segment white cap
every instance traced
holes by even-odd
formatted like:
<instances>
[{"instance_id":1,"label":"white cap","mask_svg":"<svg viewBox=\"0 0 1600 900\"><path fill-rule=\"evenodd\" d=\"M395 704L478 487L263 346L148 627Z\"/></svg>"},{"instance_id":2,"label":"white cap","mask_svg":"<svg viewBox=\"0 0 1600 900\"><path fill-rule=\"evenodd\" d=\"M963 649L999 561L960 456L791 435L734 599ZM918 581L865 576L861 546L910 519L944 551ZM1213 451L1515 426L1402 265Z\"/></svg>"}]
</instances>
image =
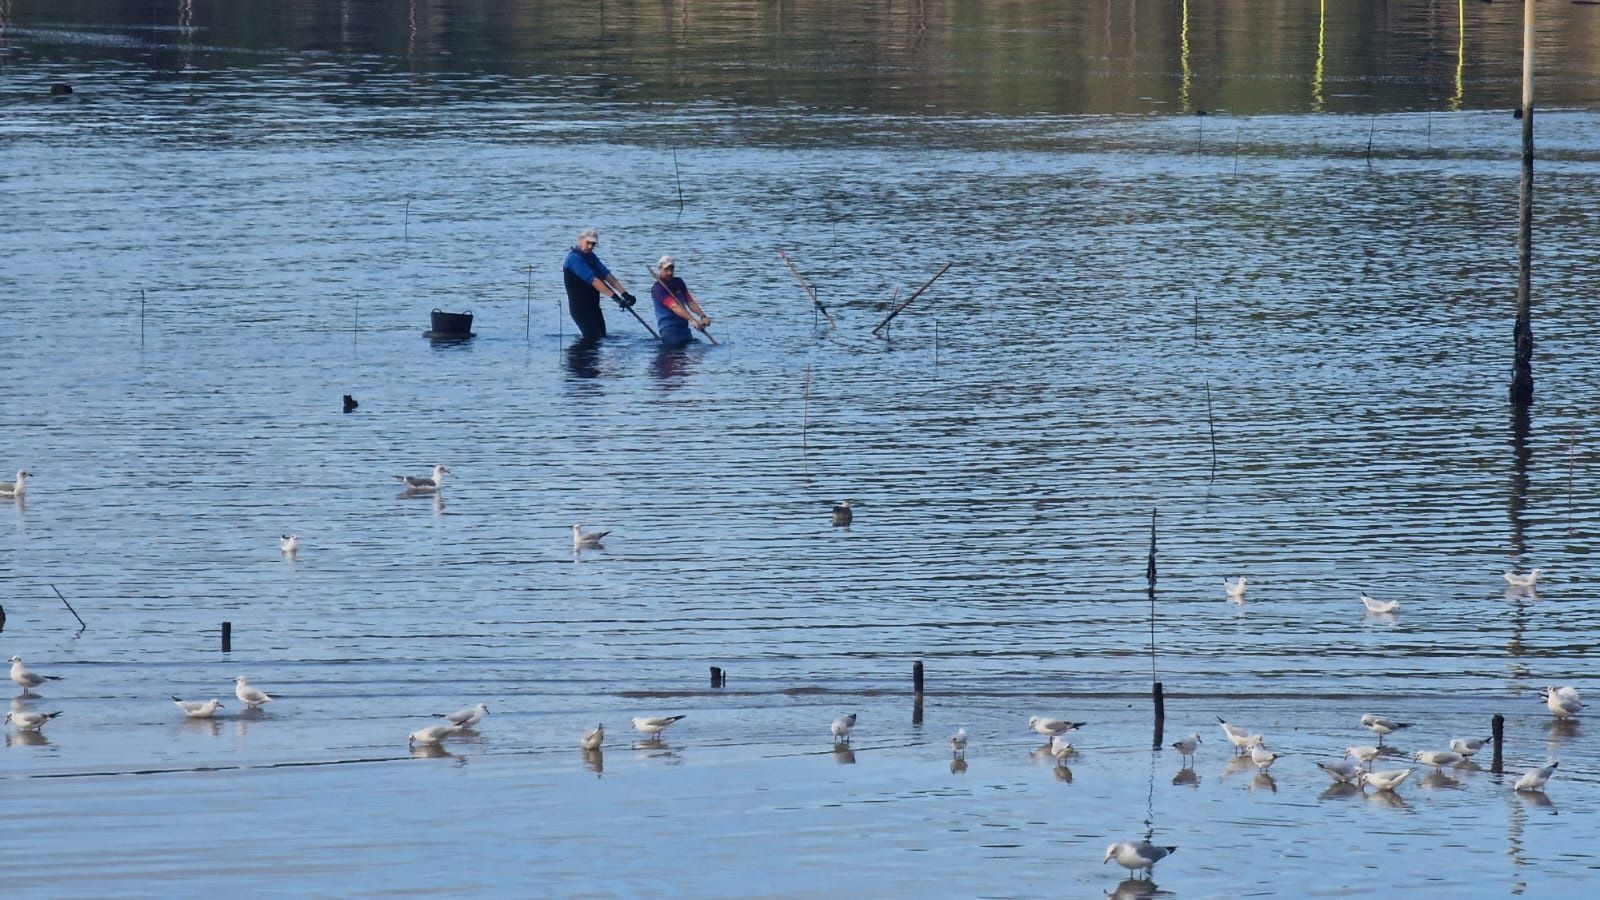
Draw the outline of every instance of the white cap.
<instances>
[{"instance_id":1,"label":"white cap","mask_svg":"<svg viewBox=\"0 0 1600 900\"><path fill-rule=\"evenodd\" d=\"M658 270L663 269L669 266L675 266L675 261L673 256L669 255L662 255L658 261L657 266Z\"/></svg>"}]
</instances>

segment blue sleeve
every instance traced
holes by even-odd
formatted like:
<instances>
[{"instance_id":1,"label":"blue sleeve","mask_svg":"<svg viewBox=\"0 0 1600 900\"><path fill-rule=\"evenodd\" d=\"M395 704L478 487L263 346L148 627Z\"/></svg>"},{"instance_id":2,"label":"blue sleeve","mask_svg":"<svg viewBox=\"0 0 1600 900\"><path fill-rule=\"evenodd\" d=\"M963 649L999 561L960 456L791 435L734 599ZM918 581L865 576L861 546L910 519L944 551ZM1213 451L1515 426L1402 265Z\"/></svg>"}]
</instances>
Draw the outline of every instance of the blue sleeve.
<instances>
[{"instance_id":1,"label":"blue sleeve","mask_svg":"<svg viewBox=\"0 0 1600 900\"><path fill-rule=\"evenodd\" d=\"M576 250L571 250L564 261L564 268L568 270L588 284L599 278L603 278L610 275L609 271L595 256L594 261L598 271L597 275L595 268L591 267L584 255Z\"/></svg>"}]
</instances>

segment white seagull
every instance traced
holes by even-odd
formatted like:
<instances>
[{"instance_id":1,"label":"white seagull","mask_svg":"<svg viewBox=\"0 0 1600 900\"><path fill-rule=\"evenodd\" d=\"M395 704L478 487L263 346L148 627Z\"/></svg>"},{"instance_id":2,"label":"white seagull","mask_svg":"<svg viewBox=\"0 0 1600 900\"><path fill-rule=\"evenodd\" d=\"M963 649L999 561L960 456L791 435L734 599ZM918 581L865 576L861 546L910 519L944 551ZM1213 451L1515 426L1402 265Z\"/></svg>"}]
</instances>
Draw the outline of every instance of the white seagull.
<instances>
[{"instance_id":1,"label":"white seagull","mask_svg":"<svg viewBox=\"0 0 1600 900\"><path fill-rule=\"evenodd\" d=\"M449 723L459 725L465 728L471 728L480 722L490 712L484 703L479 703L474 706L465 708L449 714L435 714L436 717L446 719Z\"/></svg>"},{"instance_id":2,"label":"white seagull","mask_svg":"<svg viewBox=\"0 0 1600 900\"><path fill-rule=\"evenodd\" d=\"M1361 599L1367 611L1376 614L1389 614L1397 612L1400 607L1399 601L1382 601L1363 593Z\"/></svg>"},{"instance_id":3,"label":"white seagull","mask_svg":"<svg viewBox=\"0 0 1600 900\"><path fill-rule=\"evenodd\" d=\"M14 499L23 497L26 490L26 480L32 473L20 469L16 475L16 482L0 482L0 499Z\"/></svg>"},{"instance_id":4,"label":"white seagull","mask_svg":"<svg viewBox=\"0 0 1600 900\"><path fill-rule=\"evenodd\" d=\"M1352 762L1348 760L1343 760L1333 763L1316 762L1317 767L1322 770L1336 783L1355 784L1359 782L1359 778L1363 771L1359 762Z\"/></svg>"},{"instance_id":5,"label":"white seagull","mask_svg":"<svg viewBox=\"0 0 1600 900\"><path fill-rule=\"evenodd\" d=\"M197 701L186 701L174 695L170 698L184 713L188 718L205 719L213 718L218 709L224 708L222 704L217 698L205 702Z\"/></svg>"},{"instance_id":6,"label":"white seagull","mask_svg":"<svg viewBox=\"0 0 1600 900\"><path fill-rule=\"evenodd\" d=\"M1268 751L1263 742L1257 741L1250 748L1251 761L1262 771L1269 769L1281 755Z\"/></svg>"},{"instance_id":7,"label":"white seagull","mask_svg":"<svg viewBox=\"0 0 1600 900\"><path fill-rule=\"evenodd\" d=\"M1053 737L1079 728L1088 723L1080 722L1073 722L1057 719L1034 716L1029 719L1029 726L1035 733Z\"/></svg>"},{"instance_id":8,"label":"white seagull","mask_svg":"<svg viewBox=\"0 0 1600 900\"><path fill-rule=\"evenodd\" d=\"M48 681L61 680L61 676L46 676L37 674L25 668L21 656L13 656L8 660L11 664L10 675L11 680L23 688L25 692Z\"/></svg>"},{"instance_id":9,"label":"white seagull","mask_svg":"<svg viewBox=\"0 0 1600 900\"><path fill-rule=\"evenodd\" d=\"M604 733L603 724L597 724L594 729L585 733L582 738L581 743L582 749L586 751L592 751L600 749L604 739Z\"/></svg>"},{"instance_id":10,"label":"white seagull","mask_svg":"<svg viewBox=\"0 0 1600 900\"><path fill-rule=\"evenodd\" d=\"M1504 572L1503 576L1510 587L1531 589L1536 588L1538 579L1545 570L1537 567L1525 574L1520 574L1510 571Z\"/></svg>"},{"instance_id":11,"label":"white seagull","mask_svg":"<svg viewBox=\"0 0 1600 900\"><path fill-rule=\"evenodd\" d=\"M299 537L295 534L283 534L280 538L280 551L282 555L293 558L297 553L299 545Z\"/></svg>"},{"instance_id":12,"label":"white seagull","mask_svg":"<svg viewBox=\"0 0 1600 900\"><path fill-rule=\"evenodd\" d=\"M1464 759L1470 759L1492 742L1492 737L1483 739L1463 739L1459 738L1453 739L1449 742L1450 749L1458 754Z\"/></svg>"},{"instance_id":13,"label":"white seagull","mask_svg":"<svg viewBox=\"0 0 1600 900\"><path fill-rule=\"evenodd\" d=\"M1076 752L1074 745L1062 735L1053 735L1050 742L1050 755L1060 763Z\"/></svg>"},{"instance_id":14,"label":"white seagull","mask_svg":"<svg viewBox=\"0 0 1600 900\"><path fill-rule=\"evenodd\" d=\"M437 491L441 489L444 475L451 474L451 470L445 466L436 464L433 468L431 477L422 476L398 475L392 476L402 482L406 490L412 492L426 492Z\"/></svg>"},{"instance_id":15,"label":"white seagull","mask_svg":"<svg viewBox=\"0 0 1600 900\"><path fill-rule=\"evenodd\" d=\"M426 727L410 733L408 737L408 744L438 745L446 738L456 734L463 730L463 726L452 724L440 724Z\"/></svg>"},{"instance_id":16,"label":"white seagull","mask_svg":"<svg viewBox=\"0 0 1600 900\"><path fill-rule=\"evenodd\" d=\"M1549 710L1559 718L1563 719L1575 716L1585 705L1580 701L1578 691L1570 686L1556 687L1552 686L1546 688L1546 703ZM13 680L16 680L16 669L14 665L13 672Z\"/></svg>"},{"instance_id":17,"label":"white seagull","mask_svg":"<svg viewBox=\"0 0 1600 900\"><path fill-rule=\"evenodd\" d=\"M1353 757L1361 763L1370 767L1371 763L1381 754L1381 748L1374 746L1354 746L1347 748L1346 755L1349 757Z\"/></svg>"},{"instance_id":18,"label":"white seagull","mask_svg":"<svg viewBox=\"0 0 1600 900\"><path fill-rule=\"evenodd\" d=\"M830 729L836 743L838 742L849 743L851 739L851 732L857 721L857 714L853 713L846 715L842 714L835 718L831 724Z\"/></svg>"},{"instance_id":19,"label":"white seagull","mask_svg":"<svg viewBox=\"0 0 1600 900\"><path fill-rule=\"evenodd\" d=\"M574 523L572 527L573 545L573 550L600 548L602 539L611 533L610 531L590 532L582 532L580 524Z\"/></svg>"},{"instance_id":20,"label":"white seagull","mask_svg":"<svg viewBox=\"0 0 1600 900\"><path fill-rule=\"evenodd\" d=\"M952 736L950 741L953 752L958 754L963 753L967 746L968 740L968 736L963 726L957 730Z\"/></svg>"},{"instance_id":21,"label":"white seagull","mask_svg":"<svg viewBox=\"0 0 1600 900\"><path fill-rule=\"evenodd\" d=\"M1254 744L1263 741L1263 735L1251 733L1246 729L1228 723L1219 716L1217 719L1227 738L1234 747L1237 753L1247 751Z\"/></svg>"},{"instance_id":22,"label":"white seagull","mask_svg":"<svg viewBox=\"0 0 1600 900\"><path fill-rule=\"evenodd\" d=\"M1181 756L1187 758L1192 761L1198 745L1202 742L1200 736L1196 733L1192 733L1171 744L1173 748L1179 750Z\"/></svg>"},{"instance_id":23,"label":"white seagull","mask_svg":"<svg viewBox=\"0 0 1600 900\"><path fill-rule=\"evenodd\" d=\"M1359 777L1360 783L1372 785L1381 791L1394 791L1415 769L1409 768L1402 770L1391 770L1380 772L1363 772Z\"/></svg>"},{"instance_id":24,"label":"white seagull","mask_svg":"<svg viewBox=\"0 0 1600 900\"><path fill-rule=\"evenodd\" d=\"M235 678L236 687L235 692L237 698L249 708L258 708L267 702L271 702L274 698L261 690L250 685L245 676L240 675Z\"/></svg>"},{"instance_id":25,"label":"white seagull","mask_svg":"<svg viewBox=\"0 0 1600 900\"><path fill-rule=\"evenodd\" d=\"M669 726L685 717L685 715L675 715L677 716L653 717L632 717L632 724L637 731L655 735L658 739L661 732Z\"/></svg>"},{"instance_id":26,"label":"white seagull","mask_svg":"<svg viewBox=\"0 0 1600 900\"><path fill-rule=\"evenodd\" d=\"M1411 723L1397 722L1388 718L1372 714L1364 714L1361 719L1361 725L1378 736L1380 747L1385 736L1395 731L1411 727Z\"/></svg>"},{"instance_id":27,"label":"white seagull","mask_svg":"<svg viewBox=\"0 0 1600 900\"><path fill-rule=\"evenodd\" d=\"M1247 587L1247 576L1241 575L1234 581L1229 581L1225 576L1224 581L1225 592L1228 601L1241 604L1244 600Z\"/></svg>"},{"instance_id":28,"label":"white seagull","mask_svg":"<svg viewBox=\"0 0 1600 900\"><path fill-rule=\"evenodd\" d=\"M1514 789L1518 791L1542 791L1549 778L1553 775L1558 766L1559 762L1553 761L1543 767L1529 770L1514 783Z\"/></svg>"},{"instance_id":29,"label":"white seagull","mask_svg":"<svg viewBox=\"0 0 1600 900\"><path fill-rule=\"evenodd\" d=\"M6 720L20 731L29 732L39 732L43 725L50 720L62 714L60 711L48 714L28 711L13 711L7 713Z\"/></svg>"},{"instance_id":30,"label":"white seagull","mask_svg":"<svg viewBox=\"0 0 1600 900\"><path fill-rule=\"evenodd\" d=\"M1454 765L1462 761L1463 757L1458 753L1451 751L1418 751L1414 756L1415 760L1432 767L1441 772L1444 767Z\"/></svg>"},{"instance_id":31,"label":"white seagull","mask_svg":"<svg viewBox=\"0 0 1600 900\"><path fill-rule=\"evenodd\" d=\"M1156 863L1175 852L1179 848L1175 846L1159 847L1146 842L1117 842L1108 846L1102 864L1114 860L1120 865L1132 871L1151 870Z\"/></svg>"}]
</instances>

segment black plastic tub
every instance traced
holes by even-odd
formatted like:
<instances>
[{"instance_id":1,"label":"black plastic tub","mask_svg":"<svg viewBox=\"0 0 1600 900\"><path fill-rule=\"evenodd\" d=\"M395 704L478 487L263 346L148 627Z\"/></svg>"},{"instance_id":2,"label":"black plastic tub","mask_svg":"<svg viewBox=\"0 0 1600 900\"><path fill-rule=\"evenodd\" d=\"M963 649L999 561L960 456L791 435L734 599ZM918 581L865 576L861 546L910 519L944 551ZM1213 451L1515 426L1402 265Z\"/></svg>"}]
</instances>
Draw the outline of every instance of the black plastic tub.
<instances>
[{"instance_id":1,"label":"black plastic tub","mask_svg":"<svg viewBox=\"0 0 1600 900\"><path fill-rule=\"evenodd\" d=\"M473 337L472 327L473 317L472 312L450 313L436 308L431 311L431 329L423 335L434 340L458 340Z\"/></svg>"}]
</instances>

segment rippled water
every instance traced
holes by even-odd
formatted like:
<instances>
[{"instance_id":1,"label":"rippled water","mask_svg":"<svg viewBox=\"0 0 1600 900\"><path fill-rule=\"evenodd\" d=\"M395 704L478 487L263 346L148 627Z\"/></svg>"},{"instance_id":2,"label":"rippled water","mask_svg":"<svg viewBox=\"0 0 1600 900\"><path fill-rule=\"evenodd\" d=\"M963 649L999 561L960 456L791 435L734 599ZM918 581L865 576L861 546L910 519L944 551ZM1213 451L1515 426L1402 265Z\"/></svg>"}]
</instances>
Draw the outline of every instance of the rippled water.
<instances>
[{"instance_id":1,"label":"rippled water","mask_svg":"<svg viewBox=\"0 0 1600 900\"><path fill-rule=\"evenodd\" d=\"M11 737L0 765L31 865L71 869L37 891L141 894L227 883L253 890L707 894L1112 892L1121 873L1096 865L1106 842L1146 832L1184 849L1160 868L1161 889L1178 893L1568 892L1592 877L1597 773L1587 732L1549 725L1538 688L1582 681L1595 656L1593 385L1593 285L1600 119L1582 108L1541 113L1535 331L1538 396L1528 441L1515 447L1507 403L1518 124L1499 110L1186 117L1073 112L911 114L892 103L829 111L705 98L670 119L636 103L589 104L585 78L536 56L542 76L440 71L345 82L336 64L280 50L188 80L158 78L130 51L48 34L13 28L5 77L1 376L8 387L0 471L31 470L27 502L0 508L5 650L64 680L20 708L65 711L38 744ZM1508 770L1560 757L1549 807L1517 798L1488 771L1408 786L1403 807L1329 794L1310 760L1370 737L1354 724L1368 710L1416 720L1403 748L1436 747L1506 714ZM608 313L615 336L593 356L575 352L560 301L559 260L578 227L602 227L601 256L641 295L645 262L668 251L713 316L721 345L664 355L630 317ZM454 763L410 761L400 741L429 715L483 699L495 712ZM239 671L282 697L261 715L185 723L163 697L221 695ZM1032 759L1023 721L1042 712L1090 720L1068 776ZM1214 715L1262 728L1288 756L1265 782L1227 763ZM1173 756L1147 755L1152 672L1167 689L1167 739L1198 729L1207 740L1191 784ZM475 312L476 339L434 346L422 337L431 307ZM628 749L628 716L687 711L663 748ZM442 498L400 497L392 477L438 463L455 469ZM842 708L862 713L855 756L827 753L826 723ZM815 283L841 326L827 329L777 257L782 246ZM947 260L953 267L878 340L868 330ZM597 719L613 734L598 781L574 745ZM1506 594L1500 571L1550 568L1537 600ZM604 551L570 553L571 522L615 530ZM958 724L975 733L967 771L951 772L944 740ZM1143 574L1156 511L1159 579L1153 633ZM922 724L912 723L908 670L922 659L929 679ZM1362 615L1360 591L1403 602L1392 620ZM829 527L828 501L861 501L850 530ZM455 79L459 96L411 106L402 97ZM1223 575L1249 575L1247 604L1223 602ZM79 88L67 103L38 99L66 71ZM298 560L278 556L282 532L302 536ZM218 652L220 622L233 622L233 652ZM80 635L54 584L89 623Z\"/></svg>"}]
</instances>

